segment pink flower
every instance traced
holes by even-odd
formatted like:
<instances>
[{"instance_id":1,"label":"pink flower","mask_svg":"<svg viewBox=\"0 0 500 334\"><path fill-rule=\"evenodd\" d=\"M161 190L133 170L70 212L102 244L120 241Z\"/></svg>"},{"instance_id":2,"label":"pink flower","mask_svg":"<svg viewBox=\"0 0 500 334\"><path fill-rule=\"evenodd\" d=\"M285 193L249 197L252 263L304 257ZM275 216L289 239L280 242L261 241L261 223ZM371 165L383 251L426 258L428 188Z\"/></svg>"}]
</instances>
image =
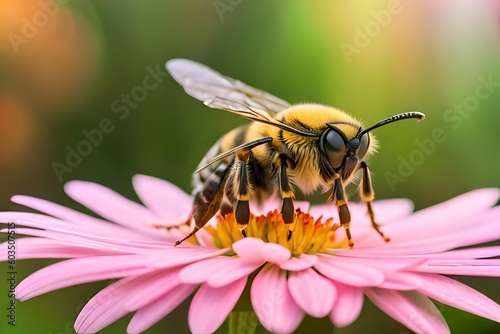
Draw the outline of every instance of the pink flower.
<instances>
[{"instance_id":1,"label":"pink flower","mask_svg":"<svg viewBox=\"0 0 500 334\"><path fill-rule=\"evenodd\" d=\"M294 223L286 226L274 209L280 205L272 199L251 220L243 237L232 215L215 218L193 238L174 248L173 242L189 232L189 227L178 223L186 221L191 208L191 197L166 181L140 175L133 178L134 187L145 206L135 203L100 185L78 181L69 182L65 188L67 194L104 218L98 219L44 200L25 196L14 196L13 201L45 213L0 212L0 221L17 223L16 233L33 236L17 239L17 259L40 258L67 258L33 273L18 285L15 297L24 300L68 286L101 280L120 279L95 295L82 310L75 323L76 332L97 332L128 313L135 312L126 330L132 334L144 331L172 311L194 292L188 315L189 328L195 333L213 332L222 324L239 301L249 299L260 323L271 332L286 333L294 331L306 314L315 317L329 316L335 327L347 326L356 320L361 311L365 296L386 313L416 333L446 333L450 330L431 299L495 321L500 323L500 306L481 293L444 275L456 275L500 277L500 247L475 245L500 239L500 207L492 207L499 198L499 190L483 189L470 192L438 205L413 213L411 202L402 199L378 201L373 204L379 221L383 222L383 232L393 240L387 244L371 229L364 204L350 203L354 249L348 249L343 228L336 229L336 210L332 204L309 207L307 203L296 203L300 210ZM1 245L0 260L6 261L7 246L7 241ZM250 285L249 294L244 293L246 285Z\"/></svg>"}]
</instances>

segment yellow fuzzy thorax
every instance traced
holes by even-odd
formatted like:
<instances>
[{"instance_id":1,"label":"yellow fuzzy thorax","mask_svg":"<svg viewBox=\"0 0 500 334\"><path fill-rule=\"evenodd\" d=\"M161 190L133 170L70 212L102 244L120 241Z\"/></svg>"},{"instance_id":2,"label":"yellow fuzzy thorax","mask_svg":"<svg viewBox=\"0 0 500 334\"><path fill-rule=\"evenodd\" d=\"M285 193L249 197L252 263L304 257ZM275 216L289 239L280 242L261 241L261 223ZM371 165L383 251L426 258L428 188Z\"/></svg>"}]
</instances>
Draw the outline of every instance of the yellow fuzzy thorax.
<instances>
[{"instance_id":1,"label":"yellow fuzzy thorax","mask_svg":"<svg viewBox=\"0 0 500 334\"><path fill-rule=\"evenodd\" d=\"M357 132L361 125L360 122L348 114L338 109L332 107L319 104L300 104L289 108L275 116L278 119L282 119L282 121L297 128L316 132L320 132L326 128L326 123L336 123L341 122L341 124L334 125L339 128L345 134L348 139L356 136Z\"/></svg>"}]
</instances>

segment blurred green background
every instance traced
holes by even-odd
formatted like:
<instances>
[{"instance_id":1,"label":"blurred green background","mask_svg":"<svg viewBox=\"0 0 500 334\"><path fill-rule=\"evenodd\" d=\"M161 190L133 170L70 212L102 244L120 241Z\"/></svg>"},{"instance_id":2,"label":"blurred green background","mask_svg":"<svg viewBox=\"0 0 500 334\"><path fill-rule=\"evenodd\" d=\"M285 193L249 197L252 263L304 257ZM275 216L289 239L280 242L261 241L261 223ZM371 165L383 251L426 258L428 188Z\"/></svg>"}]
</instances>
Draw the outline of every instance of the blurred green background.
<instances>
[{"instance_id":1,"label":"blurred green background","mask_svg":"<svg viewBox=\"0 0 500 334\"><path fill-rule=\"evenodd\" d=\"M499 166L500 118L500 2L491 0L471 1L274 1L222 0L86 1L52 0L20 1L0 0L0 192L0 209L5 210L22 210L8 200L13 194L29 194L81 209L64 195L61 185L70 180L79 179L102 183L133 199L137 199L129 182L134 174L141 173L167 179L189 192L191 175L201 157L219 136L246 121L226 112L209 109L187 95L165 72L164 63L169 59L179 57L193 59L293 103L316 102L332 105L354 115L368 125L397 113L413 110L424 112L428 118L423 122L405 121L375 131L381 145L379 152L369 160L377 198L407 197L414 201L417 209L434 204L475 188L500 186ZM84 303L109 282L100 282L54 292L17 305L17 327L7 327L3 310L0 325L0 333L73 333L73 322ZM354 325L333 331L337 333L407 333L406 329L367 302L360 318ZM500 325L456 310L447 306L438 305L448 321L453 333L500 332ZM148 333L187 333L186 304L181 308L150 329ZM499 279L461 279L500 302ZM19 267L19 280L50 262L46 261L23 261ZM85 147L86 133L94 133L100 126L106 130L95 144ZM119 333L125 330L129 316L107 328L101 333ZM309 322L298 331L324 328L325 320ZM66 162L70 150L85 152L82 158ZM6 293L0 290L0 309L6 310ZM2 288L5 282L5 268L2 263Z\"/></svg>"}]
</instances>

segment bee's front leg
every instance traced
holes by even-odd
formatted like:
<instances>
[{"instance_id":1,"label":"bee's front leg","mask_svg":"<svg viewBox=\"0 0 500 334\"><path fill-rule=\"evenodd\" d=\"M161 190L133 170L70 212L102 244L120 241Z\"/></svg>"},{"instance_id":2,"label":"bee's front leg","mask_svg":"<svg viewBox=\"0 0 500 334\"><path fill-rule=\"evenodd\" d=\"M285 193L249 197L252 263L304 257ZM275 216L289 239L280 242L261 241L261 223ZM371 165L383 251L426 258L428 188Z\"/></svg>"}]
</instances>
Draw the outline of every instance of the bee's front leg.
<instances>
[{"instance_id":1,"label":"bee's front leg","mask_svg":"<svg viewBox=\"0 0 500 334\"><path fill-rule=\"evenodd\" d=\"M362 179L360 187L360 191L359 191L361 199L367 204L368 213L371 221L372 226L375 230L384 240L384 241L389 242L390 238L384 235L384 234L380 229L380 225L375 221L375 217L374 212L372 206L372 202L374 198L374 193L371 180L370 172L366 163L363 160L361 163L362 175Z\"/></svg>"},{"instance_id":2,"label":"bee's front leg","mask_svg":"<svg viewBox=\"0 0 500 334\"><path fill-rule=\"evenodd\" d=\"M287 171L287 168L290 168L289 164L290 162L286 156L280 155L274 163L278 171L278 181L280 189L282 201L282 207L281 211L283 220L287 225L293 222L295 213L293 201L294 195L293 191L290 186L290 183Z\"/></svg>"},{"instance_id":3,"label":"bee's front leg","mask_svg":"<svg viewBox=\"0 0 500 334\"><path fill-rule=\"evenodd\" d=\"M227 181L227 178L232 168L232 164L227 165L229 166L222 165L213 172L199 191L194 194L193 212L192 216L195 222L195 227L187 236L180 240L175 242L175 247L185 240L192 236L204 226L216 213L220 209L224 193L224 188ZM192 219L190 218L188 222Z\"/></svg>"},{"instance_id":4,"label":"bee's front leg","mask_svg":"<svg viewBox=\"0 0 500 334\"><path fill-rule=\"evenodd\" d=\"M353 242L350 230L351 217L349 209L347 205L347 198L345 195L344 187L340 177L335 180L335 187L334 192L335 190L336 205L338 209L340 222L343 227L344 227L348 241L348 244L351 249L354 245L354 242Z\"/></svg>"}]
</instances>

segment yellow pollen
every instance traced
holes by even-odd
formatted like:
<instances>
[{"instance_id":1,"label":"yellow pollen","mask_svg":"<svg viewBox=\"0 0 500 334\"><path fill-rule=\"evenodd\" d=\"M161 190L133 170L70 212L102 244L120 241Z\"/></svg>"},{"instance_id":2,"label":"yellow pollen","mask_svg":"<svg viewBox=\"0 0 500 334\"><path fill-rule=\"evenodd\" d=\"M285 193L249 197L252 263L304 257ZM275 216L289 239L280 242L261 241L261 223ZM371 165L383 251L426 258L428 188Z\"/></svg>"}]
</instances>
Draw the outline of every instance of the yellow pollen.
<instances>
[{"instance_id":1,"label":"yellow pollen","mask_svg":"<svg viewBox=\"0 0 500 334\"><path fill-rule=\"evenodd\" d=\"M258 238L268 243L274 243L279 244L289 249L293 256L298 256L304 254L329 253L329 249L334 248L347 247L345 240L335 240L335 232L341 225L333 223L333 218L323 220L322 216L315 220L312 216L299 210L296 211L294 222L290 224L285 224L280 213L276 209L266 215L257 216L251 215L248 225L238 225L233 214L229 213L224 217L220 216L216 226L206 226L204 229L213 236L215 245L220 248L231 248L233 243L246 237L251 237Z\"/></svg>"}]
</instances>

